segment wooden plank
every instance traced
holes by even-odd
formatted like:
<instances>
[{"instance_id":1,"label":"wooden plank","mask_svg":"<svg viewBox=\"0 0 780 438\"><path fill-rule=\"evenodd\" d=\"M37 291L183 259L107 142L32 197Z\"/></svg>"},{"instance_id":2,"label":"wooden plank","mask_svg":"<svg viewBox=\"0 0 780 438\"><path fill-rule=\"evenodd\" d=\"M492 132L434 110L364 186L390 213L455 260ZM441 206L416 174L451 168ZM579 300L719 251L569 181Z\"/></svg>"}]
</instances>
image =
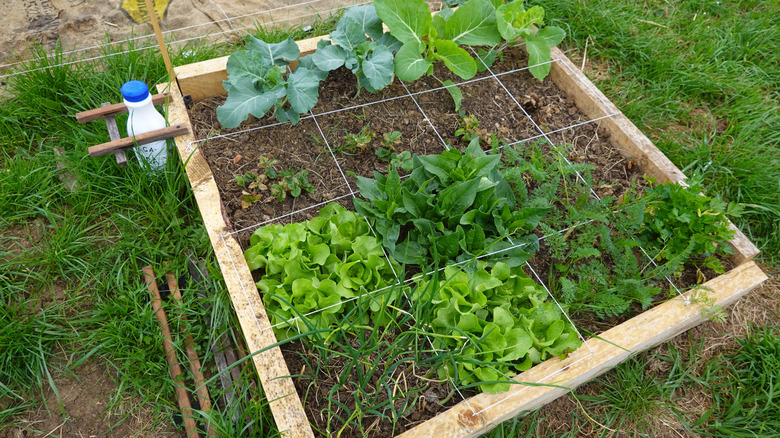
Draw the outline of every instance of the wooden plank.
<instances>
[{"instance_id":1,"label":"wooden plank","mask_svg":"<svg viewBox=\"0 0 780 438\"><path fill-rule=\"evenodd\" d=\"M117 124L114 116L105 116L104 119L105 120L111 141L115 141L120 139L122 137L119 133ZM127 161L126 154L125 150L118 150L114 152L117 162L120 167L127 167ZM100 106L104 108L111 105L109 102L105 102Z\"/></svg>"},{"instance_id":2,"label":"wooden plank","mask_svg":"<svg viewBox=\"0 0 780 438\"><path fill-rule=\"evenodd\" d=\"M550 77L556 85L574 99L577 106L589 119L594 119L612 114L616 115L601 120L598 125L610 134L610 139L625 157L635 159L645 173L661 182L670 181L683 182L687 177L615 106L557 47L551 47L551 58L559 60L552 63ZM729 242L734 250L733 262L737 265L754 258L760 251L742 232L729 222L730 228L735 231L735 237Z\"/></svg>"},{"instance_id":3,"label":"wooden plank","mask_svg":"<svg viewBox=\"0 0 780 438\"><path fill-rule=\"evenodd\" d=\"M127 112L127 108L124 103L119 103L117 104L111 104L103 107L82 112L76 114L76 118L79 123L84 123L111 116L115 116ZM160 94L156 94L152 96L153 104L156 105L160 105L167 102L167 93L162 93Z\"/></svg>"},{"instance_id":4,"label":"wooden plank","mask_svg":"<svg viewBox=\"0 0 780 438\"><path fill-rule=\"evenodd\" d=\"M599 339L592 338L587 341L590 349L584 345L564 360L551 359L515 377L518 382L552 384L565 387L516 385L512 390L497 394L481 393L398 436L404 438L453 437L464 438L475 437L487 432L502 422L511 419L524 412L536 409L600 375L627 359L630 355L645 350L663 342L705 321L699 306L695 304L686 306L682 297L677 297L645 312L620 325L601 334ZM766 274L751 260L727 273L705 283L713 292L707 294L723 307L732 303L767 279Z\"/></svg>"},{"instance_id":5,"label":"wooden plank","mask_svg":"<svg viewBox=\"0 0 780 438\"><path fill-rule=\"evenodd\" d=\"M254 355L252 359L278 428L287 437L313 437L313 433L296 391L280 349L276 347L265 349L277 342L261 299L237 241L226 233L228 228L222 216L220 198L216 183L205 159L197 148L191 148L195 140L183 98L176 84L160 84L158 90L169 86L172 98L168 111L169 121L188 127L187 132L175 138L179 154L191 183L192 189L218 262L248 348Z\"/></svg>"},{"instance_id":6,"label":"wooden plank","mask_svg":"<svg viewBox=\"0 0 780 438\"><path fill-rule=\"evenodd\" d=\"M222 84L222 80L227 80L227 76L226 67L229 56L226 56L201 62L186 65L174 68L180 90L183 95L190 95L195 102L211 97L227 94ZM297 42L302 56L312 53L316 48L317 42L329 36L325 35L302 40ZM295 68L295 62L291 67Z\"/></svg>"},{"instance_id":7,"label":"wooden plank","mask_svg":"<svg viewBox=\"0 0 780 438\"><path fill-rule=\"evenodd\" d=\"M127 137L93 146L88 148L89 155L92 157L98 157L114 153L115 151L170 138L189 132L188 127L178 123L177 125L169 126L165 128L152 131L132 137Z\"/></svg>"}]
</instances>

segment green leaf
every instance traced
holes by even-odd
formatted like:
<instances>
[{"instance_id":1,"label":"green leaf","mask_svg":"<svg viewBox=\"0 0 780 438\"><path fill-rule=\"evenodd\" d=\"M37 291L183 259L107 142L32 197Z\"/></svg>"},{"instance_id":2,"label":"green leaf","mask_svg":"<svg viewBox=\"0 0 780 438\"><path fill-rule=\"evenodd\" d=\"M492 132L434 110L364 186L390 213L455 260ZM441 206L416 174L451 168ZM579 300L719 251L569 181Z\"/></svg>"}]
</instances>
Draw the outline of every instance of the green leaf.
<instances>
[{"instance_id":1,"label":"green leaf","mask_svg":"<svg viewBox=\"0 0 780 438\"><path fill-rule=\"evenodd\" d=\"M388 49L383 46L377 46L364 60L362 66L363 72L371 85L376 90L380 90L384 88L391 82L393 75L393 53Z\"/></svg>"},{"instance_id":2,"label":"green leaf","mask_svg":"<svg viewBox=\"0 0 780 438\"><path fill-rule=\"evenodd\" d=\"M473 179L454 184L439 194L439 204L441 209L449 215L459 217L465 212L465 210L473 204L477 191L480 180Z\"/></svg>"},{"instance_id":3,"label":"green leaf","mask_svg":"<svg viewBox=\"0 0 780 438\"><path fill-rule=\"evenodd\" d=\"M399 262L407 264L415 264L420 265L425 263L425 256L427 255L427 251L423 246L416 242L408 241L404 241L396 246L393 255Z\"/></svg>"},{"instance_id":4,"label":"green leaf","mask_svg":"<svg viewBox=\"0 0 780 438\"><path fill-rule=\"evenodd\" d=\"M314 61L314 56L317 52L314 54L310 54L303 57L299 58L298 63L298 67L306 68L308 70L312 71L318 79L320 81L324 81L328 75L328 71L318 68Z\"/></svg>"},{"instance_id":5,"label":"green leaf","mask_svg":"<svg viewBox=\"0 0 780 438\"><path fill-rule=\"evenodd\" d=\"M423 0L375 0L374 3L378 15L382 21L388 26L390 33L400 41L405 44L412 41L422 45L423 40L423 36L427 35L431 22L431 15L427 3Z\"/></svg>"},{"instance_id":6,"label":"green leaf","mask_svg":"<svg viewBox=\"0 0 780 438\"><path fill-rule=\"evenodd\" d=\"M382 36L383 32L383 27L380 19L373 4L367 4L369 5L354 6L347 9L342 17L347 17L352 20L359 23L363 34L368 35L371 39L376 40Z\"/></svg>"},{"instance_id":7,"label":"green leaf","mask_svg":"<svg viewBox=\"0 0 780 438\"><path fill-rule=\"evenodd\" d=\"M359 46L367 41L367 38L363 30L362 23L350 17L345 15L339 21L336 29L330 35L333 42L341 47L348 52L356 52Z\"/></svg>"},{"instance_id":8,"label":"green leaf","mask_svg":"<svg viewBox=\"0 0 780 438\"><path fill-rule=\"evenodd\" d=\"M536 6L532 7L526 12L522 1L514 1L516 2L507 3L498 7L496 11L496 18L497 28L500 34L505 40L510 41L514 40L523 34L530 32L530 26L535 25L543 25L544 12L543 8Z\"/></svg>"},{"instance_id":9,"label":"green leaf","mask_svg":"<svg viewBox=\"0 0 780 438\"><path fill-rule=\"evenodd\" d=\"M261 54L262 57L269 63L279 64L278 60L283 60L292 61L297 59L300 53L297 43L289 36L284 42L270 44L263 41L250 35L250 39L248 45L249 48ZM282 63L281 65L286 65L286 63Z\"/></svg>"},{"instance_id":10,"label":"green leaf","mask_svg":"<svg viewBox=\"0 0 780 438\"><path fill-rule=\"evenodd\" d=\"M317 102L319 82L315 74L310 71L303 68L298 68L292 73L288 75L288 81L287 85L288 93L288 99L293 109L298 113L305 113L310 111Z\"/></svg>"},{"instance_id":11,"label":"green leaf","mask_svg":"<svg viewBox=\"0 0 780 438\"><path fill-rule=\"evenodd\" d=\"M332 71L344 65L347 56L347 52L342 47L334 45L328 45L317 50L312 56L312 60L318 69L325 71Z\"/></svg>"},{"instance_id":12,"label":"green leaf","mask_svg":"<svg viewBox=\"0 0 780 438\"><path fill-rule=\"evenodd\" d=\"M419 79L428 69L432 65L431 61L421 55L425 48L424 44L412 41L404 44L398 51L395 56L394 63L394 70L396 75L402 80L409 82Z\"/></svg>"},{"instance_id":13,"label":"green leaf","mask_svg":"<svg viewBox=\"0 0 780 438\"><path fill-rule=\"evenodd\" d=\"M555 46L562 42L562 41L565 36L565 31L559 27L555 26L548 26L539 30L536 35L540 37L544 38L549 46Z\"/></svg>"},{"instance_id":14,"label":"green leaf","mask_svg":"<svg viewBox=\"0 0 780 438\"><path fill-rule=\"evenodd\" d=\"M245 82L239 82L231 86L229 94L224 104L220 106L216 110L219 122L226 128L235 128L251 114L261 119L276 102L276 93L272 92L261 93L252 85Z\"/></svg>"},{"instance_id":15,"label":"green leaf","mask_svg":"<svg viewBox=\"0 0 780 438\"><path fill-rule=\"evenodd\" d=\"M525 38L527 53L528 51L529 59L528 64L531 66L529 70L534 77L540 80L544 79L549 74L551 67L550 58L551 60L550 49L547 40L537 35L533 35Z\"/></svg>"},{"instance_id":16,"label":"green leaf","mask_svg":"<svg viewBox=\"0 0 780 438\"><path fill-rule=\"evenodd\" d=\"M459 113L463 97L462 91L455 85L455 83L450 80L446 80L441 83L446 87L453 100L455 107L455 111Z\"/></svg>"},{"instance_id":17,"label":"green leaf","mask_svg":"<svg viewBox=\"0 0 780 438\"><path fill-rule=\"evenodd\" d=\"M253 84L258 82L265 83L267 73L274 67L270 63L266 62L261 53L256 51L242 50L234 53L229 57L226 68L231 85L244 81L251 81Z\"/></svg>"},{"instance_id":18,"label":"green leaf","mask_svg":"<svg viewBox=\"0 0 780 438\"><path fill-rule=\"evenodd\" d=\"M436 56L444 62L445 66L455 74L464 79L471 79L476 73L476 62L464 49L459 47L455 42L446 40L435 40Z\"/></svg>"},{"instance_id":19,"label":"green leaf","mask_svg":"<svg viewBox=\"0 0 780 438\"><path fill-rule=\"evenodd\" d=\"M378 39L375 39L376 43L386 47L393 52L396 52L402 47L403 43L397 39L388 32L384 32Z\"/></svg>"},{"instance_id":20,"label":"green leaf","mask_svg":"<svg viewBox=\"0 0 780 438\"><path fill-rule=\"evenodd\" d=\"M485 0L470 0L455 11L453 15L446 22L446 38L458 44L473 45L496 45L500 42L501 36L498 31L496 25L496 12L493 6Z\"/></svg>"}]
</instances>

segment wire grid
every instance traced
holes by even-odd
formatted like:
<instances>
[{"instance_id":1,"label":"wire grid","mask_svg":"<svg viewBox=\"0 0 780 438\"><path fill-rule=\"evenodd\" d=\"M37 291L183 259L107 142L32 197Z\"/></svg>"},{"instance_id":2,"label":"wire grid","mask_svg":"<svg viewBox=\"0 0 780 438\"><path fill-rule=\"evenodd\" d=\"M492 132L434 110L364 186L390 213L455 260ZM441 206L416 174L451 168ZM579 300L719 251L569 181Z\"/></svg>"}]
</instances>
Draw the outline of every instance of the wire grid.
<instances>
[{"instance_id":1,"label":"wire grid","mask_svg":"<svg viewBox=\"0 0 780 438\"><path fill-rule=\"evenodd\" d=\"M531 121L535 127L541 134L542 138L559 154L569 167L573 169L577 177L584 186L587 187L593 197L600 201L601 197L596 192L593 188L581 174L572 164L569 160L551 140L548 133L546 133L540 128L538 123L532 118L528 112L508 89L498 76L494 73L490 67L485 64L479 56L476 57L482 63L490 74L510 96L512 100L517 106ZM686 306L690 304L690 298L685 296L671 279L668 275L664 277L666 280L683 300ZM652 258L640 244L639 247L641 251L649 261L656 267L658 266L653 257ZM477 54L472 47L472 51L476 56ZM556 58L555 63L561 60ZM608 107L605 103L603 107ZM600 95L600 93L595 94Z\"/></svg>"},{"instance_id":2,"label":"wire grid","mask_svg":"<svg viewBox=\"0 0 780 438\"><path fill-rule=\"evenodd\" d=\"M329 142L317 119L322 116L361 108L401 99L411 98L415 106L422 114L425 120L429 124L445 147L449 147L417 100L416 96L446 89L446 86L431 88L413 93L403 83L406 94L323 112L302 116L301 120L312 118L316 127L348 189L349 193L314 205L291 212L233 232L220 234L224 245L226 237L250 230L283 219L290 218L299 213L321 207L330 202L356 196L356 192L352 188L341 165L337 159ZM594 123L606 118L615 116L620 113L612 113L557 129L545 132L522 107L512 95L499 78L522 72L530 68L530 66L499 73L492 72L484 77L461 81L455 85L459 86L486 80L496 80L517 105L539 133L508 144L512 145L543 138L554 146L549 139L550 134ZM393 269L396 280L394 284L343 301L267 327L261 327L256 319L258 330L263 331L286 325L297 325L302 317L309 317L333 307L347 303L385 291L391 288L398 287L420 279L429 274L419 274L403 281ZM595 352L544 282L530 263L525 262L529 270L573 327L588 353L578 360L531 383L542 383L558 374L569 367L591 356ZM477 415L502 403L519 394L531 386L525 386L519 390L513 391L501 400L479 411L473 409L454 381L450 378L451 383L473 414ZM258 127L214 136L207 139L188 142L187 151L191 153L196 149L191 146L216 138L230 136L281 125L284 123L272 123ZM476 259L482 259L521 247L528 243L515 243L509 236L510 247L481 255ZM592 222L586 221L555 232L564 233ZM242 290L248 301L246 286L241 282ZM450 264L449 266L458 266L471 261L465 261ZM428 342L435 351L442 351L435 348L430 338L426 336ZM383 248L384 256L389 259L388 255ZM439 268L437 272L443 271L447 267ZM549 62L560 62L559 58ZM543 236L538 240L543 240L549 236ZM375 230L371 228L372 233L376 236ZM236 268L231 256L231 262Z\"/></svg>"},{"instance_id":3,"label":"wire grid","mask_svg":"<svg viewBox=\"0 0 780 438\"><path fill-rule=\"evenodd\" d=\"M286 5L251 13L229 17L219 5L211 0L222 13L225 18L173 29L162 32L164 36L173 38L165 42L169 46L176 45L181 49L185 43L212 38L220 39L230 34L245 35L251 30L249 26L233 22L248 19L264 15L268 15L270 19L262 21L262 25L267 27L276 24L286 23L307 18L318 17L324 14L331 14L348 7L369 4L371 1L359 0L310 0ZM151 39L154 43L135 48L93 56L88 56L47 66L8 73L0 74L0 79L17 76L27 73L78 64L151 49L155 50L159 47L156 42L154 33L150 33L103 44L86 47L63 52L56 55L66 57L74 55L83 55L100 51L106 52L111 48ZM227 23L230 29L177 39L175 33L221 23ZM325 9L310 11L295 15L289 15L284 18L274 19L272 13L304 7L310 8L315 4L325 2L339 5ZM46 57L36 56L32 59L0 64L0 70L53 58L55 54Z\"/></svg>"}]
</instances>

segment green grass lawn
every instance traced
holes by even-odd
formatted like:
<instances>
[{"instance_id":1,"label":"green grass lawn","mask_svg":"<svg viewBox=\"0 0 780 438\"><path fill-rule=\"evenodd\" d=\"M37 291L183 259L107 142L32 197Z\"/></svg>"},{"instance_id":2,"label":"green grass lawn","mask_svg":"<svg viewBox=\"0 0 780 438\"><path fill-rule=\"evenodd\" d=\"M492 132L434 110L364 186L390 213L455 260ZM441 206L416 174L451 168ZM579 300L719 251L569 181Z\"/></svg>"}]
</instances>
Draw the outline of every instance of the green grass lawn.
<instances>
[{"instance_id":1,"label":"green grass lawn","mask_svg":"<svg viewBox=\"0 0 780 438\"><path fill-rule=\"evenodd\" d=\"M167 79L161 58L152 51L131 51L127 54L8 77L0 90L0 394L0 429L19 424L20 416L57 391L56 380L73 374L84 364L97 363L115 376L116 392L106 400L117 424L134 415L125 396L131 394L134 405L150 409L155 423L169 422L177 408L148 294L139 274L142 265L161 266L167 260L176 274L186 273L186 255L191 252L206 260L217 277L212 251L186 178L177 159L171 159L163 176L146 175L133 165L120 169L111 158L92 159L86 147L109 140L103 122L77 124L73 114L119 100L118 89L127 80L138 79L154 85ZM701 174L707 192L744 205L745 214L734 221L763 251L760 259L770 271L778 272L780 260L780 63L778 58L780 9L777 2L743 1L565 1L537 2L546 8L548 20L568 30L563 47L578 66L585 58L585 71L607 95L686 175ZM693 341L685 352L671 347L638 356L599 379L597 383L573 397L568 429L546 431L541 428L546 413L538 412L500 427L491 436L576 436L587 433L609 436L619 428L652 435L657 423L641 420L661 412L685 425L692 434L728 436L739 431L747 436L772 436L778 429L778 326L764 327L705 363L698 354L705 346ZM227 294L218 277L208 283L214 291L212 327L193 334L208 344L235 324ZM176 66L225 55L224 46L192 45L171 53ZM681 391L695 386L713 400L704 412L687 412L674 401ZM250 405L256 436L271 436L273 427L262 399ZM69 61L60 51L38 51L38 60L18 67L25 70ZM232 412L214 412L209 415L226 437L243 435L231 422ZM78 189L70 192L59 178L67 171L77 180ZM185 294L191 318L200 318L193 296ZM647 362L665 363L665 373L647 373ZM62 409L55 403L45 406L54 413Z\"/></svg>"}]
</instances>

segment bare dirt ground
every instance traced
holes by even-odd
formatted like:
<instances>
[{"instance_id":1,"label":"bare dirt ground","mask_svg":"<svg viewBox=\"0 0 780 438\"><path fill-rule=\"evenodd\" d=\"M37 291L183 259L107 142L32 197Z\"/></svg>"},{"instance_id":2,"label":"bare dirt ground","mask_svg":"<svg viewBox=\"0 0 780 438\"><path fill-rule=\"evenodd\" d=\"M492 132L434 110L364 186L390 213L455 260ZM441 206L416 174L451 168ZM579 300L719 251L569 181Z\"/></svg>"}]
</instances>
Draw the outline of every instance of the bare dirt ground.
<instances>
[{"instance_id":1,"label":"bare dirt ground","mask_svg":"<svg viewBox=\"0 0 780 438\"><path fill-rule=\"evenodd\" d=\"M135 47L156 46L151 25L147 24L150 17L144 0L119 0L105 1L83 0L0 0L0 48L0 71L5 66L16 63L30 44L39 43L50 50L60 37L64 51L83 50L106 43L108 37L113 42L135 37ZM296 25L318 15L325 17L339 9L357 2L353 0L155 0L155 8L162 29L168 42L200 39L209 36L215 38L227 38L244 35L258 23L266 25Z\"/></svg>"},{"instance_id":2,"label":"bare dirt ground","mask_svg":"<svg viewBox=\"0 0 780 438\"><path fill-rule=\"evenodd\" d=\"M0 438L55 437L136 437L140 438L153 437L174 437L183 436L170 424L160 423L149 406L139 406L136 398L130 395L119 394L113 376L106 369L106 364L102 362L93 362L78 368L73 375L61 375L53 379L59 395L59 399L50 386L45 385L39 407L29 411L15 420L16 425L0 432ZM110 398L119 397L118 407L112 410L108 407Z\"/></svg>"}]
</instances>

